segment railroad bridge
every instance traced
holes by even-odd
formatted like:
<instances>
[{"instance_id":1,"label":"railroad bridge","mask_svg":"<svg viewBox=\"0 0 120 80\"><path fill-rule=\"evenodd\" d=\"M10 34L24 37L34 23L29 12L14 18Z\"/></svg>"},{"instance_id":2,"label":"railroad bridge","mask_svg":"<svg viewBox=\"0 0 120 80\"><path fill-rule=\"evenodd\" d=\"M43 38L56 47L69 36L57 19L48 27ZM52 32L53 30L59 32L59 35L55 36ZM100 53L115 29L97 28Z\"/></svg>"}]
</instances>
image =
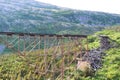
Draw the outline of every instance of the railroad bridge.
<instances>
[{"instance_id":1,"label":"railroad bridge","mask_svg":"<svg viewBox=\"0 0 120 80\"><path fill-rule=\"evenodd\" d=\"M72 66L75 72L77 65L77 58L80 58L81 54L87 54L88 50L87 35L71 35L67 34L63 35L53 34L47 34L31 33L27 33L9 32L0 32L0 42L4 44L7 48L11 49L14 53L18 53L19 56L21 56L25 58L31 55L35 54L37 59L38 57L41 61L41 64L39 66L39 71L37 68L35 72L40 75L45 77L46 79L48 74L49 75L50 73L54 74L52 76L53 79L58 80L64 79L66 77L64 76L67 72L69 77L70 75L70 66ZM38 71L40 72L37 72Z\"/></svg>"}]
</instances>

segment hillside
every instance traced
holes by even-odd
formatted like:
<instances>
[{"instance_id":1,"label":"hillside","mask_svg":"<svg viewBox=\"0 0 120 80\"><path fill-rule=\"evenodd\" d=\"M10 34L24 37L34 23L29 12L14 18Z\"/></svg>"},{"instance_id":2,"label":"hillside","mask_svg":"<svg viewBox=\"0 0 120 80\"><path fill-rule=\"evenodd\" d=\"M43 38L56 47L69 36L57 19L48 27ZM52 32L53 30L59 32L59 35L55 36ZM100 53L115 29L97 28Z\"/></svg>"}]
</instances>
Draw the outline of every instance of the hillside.
<instances>
[{"instance_id":1,"label":"hillside","mask_svg":"<svg viewBox=\"0 0 120 80\"><path fill-rule=\"evenodd\" d=\"M22 32L32 32L43 33L47 33L52 34L50 33L63 34L89 34L100 30L105 28L103 27L110 26L120 24L120 15L115 14L111 14L100 12L83 11L75 10L64 8L59 7L52 5L39 2L37 2L33 0L0 0L0 31L5 31Z\"/></svg>"},{"instance_id":2,"label":"hillside","mask_svg":"<svg viewBox=\"0 0 120 80\"><path fill-rule=\"evenodd\" d=\"M86 77L86 75L85 77L81 71L74 72L76 71L72 71L73 68L72 67L74 64L70 66L71 68L70 67L71 75L74 75L72 76L71 76L71 80L118 80L120 79L119 75L120 77L120 71L119 73L120 67L119 68L120 62L120 56L119 58L120 54L119 55L120 51L120 32L115 30L104 30L99 32L98 32L93 35L92 35L88 37L89 47L90 49L95 48L97 48L99 45L99 38L97 36L101 35L105 35L110 36L108 37L112 40L112 44L113 42L115 46L112 48L106 51L105 52L106 55L104 56L102 64L103 66L99 69L97 71L95 74L96 75ZM42 59L37 59L36 52L31 52L33 53L29 53L31 54L27 56L27 58L17 56L19 55L13 54L9 54L1 56L0 57L0 78L3 79L10 79L14 80L18 79L16 80L25 79L25 80L28 79L28 80L37 79L44 80L43 77L39 76L33 72L35 72L35 70L34 65L38 65L42 64L42 61L38 61ZM59 61L59 57L58 60L59 63L57 64L58 66L61 61ZM28 64L32 64L32 66L28 66ZM47 76L50 78L50 75ZM51 61L49 58L47 59ZM67 72L66 75L64 76L67 76Z\"/></svg>"},{"instance_id":3,"label":"hillside","mask_svg":"<svg viewBox=\"0 0 120 80\"><path fill-rule=\"evenodd\" d=\"M112 31L111 29L102 31L101 32L97 32L95 35L105 35L109 36L112 41L111 44L112 42L115 47L112 48L104 52L106 53L106 54L103 59L103 64L102 68L97 71L96 74L92 79L94 80L98 79L96 80L107 80L105 79L112 80L119 80L120 79L119 75L120 77L120 71L119 73L120 67L119 68L120 62L119 63L120 58L119 55L120 57L120 32L115 29L117 28L112 28ZM91 39L93 40L94 38L95 40L89 45L93 46L96 45L97 48L98 44L98 40L97 38L96 40L94 36L92 38L90 36L90 40ZM120 28L120 27L116 27L119 28Z\"/></svg>"}]
</instances>

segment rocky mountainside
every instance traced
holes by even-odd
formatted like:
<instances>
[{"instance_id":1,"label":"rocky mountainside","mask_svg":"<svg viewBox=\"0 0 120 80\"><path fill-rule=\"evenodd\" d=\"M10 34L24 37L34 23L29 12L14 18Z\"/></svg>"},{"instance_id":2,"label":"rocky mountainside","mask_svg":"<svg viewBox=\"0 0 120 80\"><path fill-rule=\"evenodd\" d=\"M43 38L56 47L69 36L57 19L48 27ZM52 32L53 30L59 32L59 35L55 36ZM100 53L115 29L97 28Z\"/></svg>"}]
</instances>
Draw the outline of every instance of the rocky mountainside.
<instances>
[{"instance_id":1,"label":"rocky mountainside","mask_svg":"<svg viewBox=\"0 0 120 80\"><path fill-rule=\"evenodd\" d=\"M6 31L23 32L32 32L43 33L47 33L67 34L89 34L102 29L106 26L108 26L120 24L120 15L114 14L110 14L106 13L98 12L82 11L69 9L65 8L61 8L56 6L44 3L39 2L32 0L0 0L0 31Z\"/></svg>"}]
</instances>

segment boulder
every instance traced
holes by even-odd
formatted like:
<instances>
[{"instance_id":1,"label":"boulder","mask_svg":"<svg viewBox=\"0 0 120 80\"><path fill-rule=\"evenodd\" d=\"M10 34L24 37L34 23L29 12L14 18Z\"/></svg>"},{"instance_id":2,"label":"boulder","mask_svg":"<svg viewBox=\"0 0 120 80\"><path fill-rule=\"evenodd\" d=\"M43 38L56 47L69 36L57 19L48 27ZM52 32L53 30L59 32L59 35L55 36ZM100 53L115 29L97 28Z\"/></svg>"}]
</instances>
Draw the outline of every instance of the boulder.
<instances>
[{"instance_id":1,"label":"boulder","mask_svg":"<svg viewBox=\"0 0 120 80\"><path fill-rule=\"evenodd\" d=\"M93 71L91 66L89 62L85 61L80 61L82 60L78 61L77 65L77 69L83 72L85 76L88 76L93 74Z\"/></svg>"}]
</instances>

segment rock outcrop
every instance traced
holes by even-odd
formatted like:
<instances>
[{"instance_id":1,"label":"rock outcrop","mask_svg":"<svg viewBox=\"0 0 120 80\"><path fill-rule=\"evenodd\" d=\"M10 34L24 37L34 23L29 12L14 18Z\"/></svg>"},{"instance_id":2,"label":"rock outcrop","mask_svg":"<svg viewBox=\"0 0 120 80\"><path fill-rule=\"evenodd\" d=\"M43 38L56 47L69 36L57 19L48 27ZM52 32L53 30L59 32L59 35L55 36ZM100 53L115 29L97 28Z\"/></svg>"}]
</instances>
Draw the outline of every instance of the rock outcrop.
<instances>
[{"instance_id":1,"label":"rock outcrop","mask_svg":"<svg viewBox=\"0 0 120 80\"><path fill-rule=\"evenodd\" d=\"M105 55L104 51L107 50L112 47L110 43L110 40L108 36L102 36L104 35L100 36L100 47L96 49L90 50L86 55L85 53L79 61L78 59L77 69L79 69L84 72L87 73L88 70L89 71L92 69L93 71L91 71L92 74L93 72L94 71L95 73L96 70L102 67L102 59L104 55L105 57ZM88 72L89 74L91 72ZM85 63L86 61L86 65ZM86 69L83 69L84 68Z\"/></svg>"}]
</instances>

